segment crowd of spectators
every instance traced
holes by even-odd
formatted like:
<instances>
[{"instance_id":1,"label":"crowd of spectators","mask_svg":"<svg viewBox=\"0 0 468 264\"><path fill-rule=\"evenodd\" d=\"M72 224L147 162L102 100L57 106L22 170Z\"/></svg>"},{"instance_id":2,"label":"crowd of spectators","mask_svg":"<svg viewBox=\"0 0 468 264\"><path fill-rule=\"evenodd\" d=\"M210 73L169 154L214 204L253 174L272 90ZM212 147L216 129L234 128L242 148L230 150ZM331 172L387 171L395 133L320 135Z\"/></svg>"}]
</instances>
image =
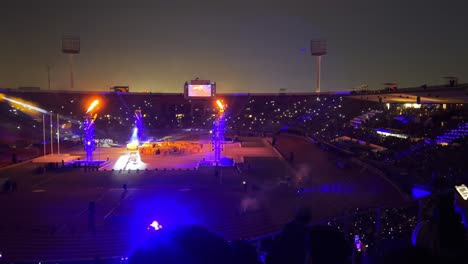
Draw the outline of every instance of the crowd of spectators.
<instances>
[{"instance_id":1,"label":"crowd of spectators","mask_svg":"<svg viewBox=\"0 0 468 264\"><path fill-rule=\"evenodd\" d=\"M353 144L358 145L363 142L368 145L372 144L380 146L386 149L385 151L372 151L370 147L367 151L356 153L366 160L376 161L372 163L388 172L392 171L402 175L413 184L418 184L441 190L452 187L468 179L467 166L463 161L468 153L467 138L462 136L450 144L439 145L436 137L460 125L466 123L468 115L467 110L461 106L455 105L446 108L439 105L423 105L419 108L408 107L402 106L391 106L380 114L373 116L371 120L366 120L358 126L351 123L345 125L341 130L337 130L340 135L354 139ZM378 133L383 130L398 134L399 137ZM343 148L351 145L338 142L332 143Z\"/></svg>"},{"instance_id":2,"label":"crowd of spectators","mask_svg":"<svg viewBox=\"0 0 468 264\"><path fill-rule=\"evenodd\" d=\"M264 263L268 264L285 263L299 264L306 263L316 264L321 263L333 264L358 263L457 263L467 257L467 249L466 231L453 208L453 194L448 194L429 199L423 213L418 218L418 205L400 209L385 209L369 212L356 212L347 219L339 219L318 225L309 226L310 214L314 212L303 208L298 211L295 219L289 223L276 235L252 241L226 241L204 229L194 226L181 227L168 230L163 229L154 233L147 243L135 252L130 258L130 263Z\"/></svg>"},{"instance_id":3,"label":"crowd of spectators","mask_svg":"<svg viewBox=\"0 0 468 264\"><path fill-rule=\"evenodd\" d=\"M115 136L117 131L124 131L129 134L135 122L135 111L140 110L143 117L143 124L146 129L211 129L217 113L217 107L211 99L185 99L183 94L170 94L166 95L152 94L118 94L114 93L98 94L55 92L51 93L37 92L12 93L10 96L15 98L20 97L28 102L33 102L47 111L51 111L60 115L65 122L70 123L70 131L75 134L80 134L80 126L86 107L86 103L89 98L99 96L102 100L96 123L96 135L102 138ZM372 102L359 102L356 108L356 100L337 95L298 95L278 94L266 95L243 94L239 95L223 95L219 96L227 106L227 120L228 130L235 131L267 132L276 131L286 126L303 128L316 135L332 133L337 127L341 127L364 109L369 109L379 104ZM40 114L33 117L22 114L18 107L10 106L6 103L2 103L2 107L6 110L7 116L0 117L12 126L19 127L18 131L25 130L31 132L31 130L42 131Z\"/></svg>"},{"instance_id":4,"label":"crowd of spectators","mask_svg":"<svg viewBox=\"0 0 468 264\"><path fill-rule=\"evenodd\" d=\"M401 105L386 105L381 103L354 99L341 95L321 95L277 94L266 95L242 94L238 95L223 95L219 96L227 106L226 118L229 131L273 132L285 127L301 129L308 134L329 140L344 134L357 137L366 136L371 140L379 140L371 138L369 131L378 127L390 127L416 138L425 137L434 137L442 131L459 123L459 118L466 117L466 110L461 106L451 106L445 109L439 105L424 105L420 108L405 107ZM98 94L53 92L49 93L39 92L11 93L12 98L21 98L30 103L34 103L48 112L57 113L61 116L62 129L65 129L64 123L70 123L68 130L73 134L79 135L81 122L86 108L86 103L89 98L99 96L102 100L96 123L96 133L99 138L113 137L115 131L123 131L130 134L135 122L135 111L140 109L143 119L143 124L146 129L211 129L217 113L217 107L211 99L187 99L181 94L130 94L114 93ZM6 114L2 118L2 124L17 133L37 132L42 130L42 119L40 115L24 115L19 108L4 102L0 105ZM355 117L376 110L382 113L363 123L361 127L355 127L349 122Z\"/></svg>"},{"instance_id":5,"label":"crowd of spectators","mask_svg":"<svg viewBox=\"0 0 468 264\"><path fill-rule=\"evenodd\" d=\"M468 149L468 140L461 138L449 146L439 146L435 140L438 135L466 121L467 113L463 106L452 105L446 108L439 105L424 105L419 108L380 104L376 102L359 101L338 95L278 95L224 95L223 99L228 106L227 117L228 131L233 134L249 133L258 135L288 129L327 143L343 135L383 147L388 151L377 152L367 151L361 158L371 161L384 170L397 168L398 174L416 183L430 186L435 193L447 190L468 179L466 158ZM402 264L412 257L423 261L425 256L434 257L424 261L431 263L449 263L465 252L465 230L458 225L459 221L445 196L431 207L435 213L423 220L420 206L354 212L345 218L333 220L311 228L308 224L308 211L302 211L295 220L285 227L282 233L270 238L260 240L258 249L244 241L228 243L221 238L197 227L188 227L181 230L165 230L158 233L149 248L137 251L131 259L130 263L148 263L148 259L155 263L258 263L265 252L265 263L323 263L344 263L368 260L367 256L374 256L377 261L385 259L399 259ZM96 121L96 133L102 144L112 144L129 135L134 124L134 110L141 110L147 132L157 129L211 129L217 112L216 106L209 100L189 100L180 95L133 95L111 94L102 95L105 101ZM36 102L45 109L64 116L70 125L66 127L70 137L81 135L80 127L85 101L88 95L77 93L50 93L54 100L44 94L23 93L14 95ZM17 108L1 102L0 107L5 114L0 117L2 130L41 142L42 120L39 115L26 115ZM433 243L429 245L416 243L419 247L408 246L414 229L423 230ZM374 110L382 111L357 126L350 121L354 118ZM390 129L408 137L402 138L383 136L376 131L380 128ZM394 243L398 249L397 255L387 255ZM358 252L355 239L357 234L363 247ZM450 234L457 238L452 242L446 237ZM397 182L402 178L394 177Z\"/></svg>"},{"instance_id":6,"label":"crowd of spectators","mask_svg":"<svg viewBox=\"0 0 468 264\"><path fill-rule=\"evenodd\" d=\"M346 136L367 143L384 147L388 151L360 151L357 155L364 155L368 159L398 167L421 182L434 184L435 178L448 178L452 184L455 179L467 176L463 156L465 152L466 141L463 137L451 145L443 147L435 144L436 137L445 131L449 130L466 121L467 109L460 105L417 105L389 105L376 102L356 100L342 95L315 95L281 94L266 95L245 94L220 96L227 106L226 119L228 135L263 135L286 129L306 135L325 142L330 142L339 137ZM197 129L210 130L218 110L211 99L187 99L181 94L136 94L114 93L95 94L63 92L35 92L13 92L8 96L24 100L61 116L61 124L62 148L68 140L75 142L82 138L81 121L88 98L99 96L102 102L96 122L96 137L106 140L99 140L99 144L125 143L131 135L135 120L135 110L141 110L146 135L151 136L157 129ZM38 147L36 153L41 153L43 123L40 114L23 113L21 108L3 101L0 105L1 109L5 114L0 117L4 141L15 139L26 147L32 145ZM406 138L383 136L377 132L382 128L389 129L405 136ZM352 118L369 116L358 124L351 122ZM53 119L52 126L57 125ZM343 144L337 146L344 148Z\"/></svg>"}]
</instances>

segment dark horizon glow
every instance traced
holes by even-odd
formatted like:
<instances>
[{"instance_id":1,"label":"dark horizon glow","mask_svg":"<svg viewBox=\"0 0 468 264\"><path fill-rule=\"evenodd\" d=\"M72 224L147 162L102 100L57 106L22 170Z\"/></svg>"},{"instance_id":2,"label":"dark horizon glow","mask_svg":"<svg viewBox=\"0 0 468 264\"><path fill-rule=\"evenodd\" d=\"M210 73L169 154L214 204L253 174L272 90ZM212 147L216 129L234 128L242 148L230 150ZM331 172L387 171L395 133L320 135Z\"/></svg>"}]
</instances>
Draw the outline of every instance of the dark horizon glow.
<instances>
[{"instance_id":1,"label":"dark horizon glow","mask_svg":"<svg viewBox=\"0 0 468 264\"><path fill-rule=\"evenodd\" d=\"M322 92L343 90L368 84L371 89L383 88L382 83L395 82L401 87L445 83L444 76L458 76L461 82L468 82L468 37L465 33L467 2L462 0L442 1L406 1L402 0L384 1L361 0L353 1L278 1L245 1L224 1L206 0L195 4L191 1L106 1L81 1L72 3L54 0L5 3L0 12L0 49L2 56L0 63L0 87L14 88L24 86L47 88L47 64L51 67L51 90L70 90L68 56L61 53L61 39L64 35L81 37L81 53L75 56L75 90L107 91L112 86L129 85L132 92L183 92L184 82L198 77L218 82L219 93L242 92L276 92L283 88L290 92L308 92L315 90L315 62L309 50L310 39L323 38L328 41L328 54L322 58Z\"/></svg>"}]
</instances>

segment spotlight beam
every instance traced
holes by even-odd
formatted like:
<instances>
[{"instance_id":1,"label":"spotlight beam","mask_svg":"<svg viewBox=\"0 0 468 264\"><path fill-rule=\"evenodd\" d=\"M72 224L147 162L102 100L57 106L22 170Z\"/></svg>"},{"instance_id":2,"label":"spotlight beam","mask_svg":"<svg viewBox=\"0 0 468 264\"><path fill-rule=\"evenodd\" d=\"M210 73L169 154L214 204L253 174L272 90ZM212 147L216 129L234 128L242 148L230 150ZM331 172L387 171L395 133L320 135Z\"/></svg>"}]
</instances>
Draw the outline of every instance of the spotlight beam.
<instances>
[{"instance_id":1,"label":"spotlight beam","mask_svg":"<svg viewBox=\"0 0 468 264\"><path fill-rule=\"evenodd\" d=\"M36 111L43 114L49 114L51 113L46 110L41 108L18 100L6 97L5 95L0 93L0 100L4 100L9 102L12 107L15 106L20 106L25 108L28 110ZM73 119L63 115L59 115L59 118L63 120L69 121L75 124L80 124L79 120ZM26 112L21 109L18 109L21 111L29 115L32 114Z\"/></svg>"},{"instance_id":2,"label":"spotlight beam","mask_svg":"<svg viewBox=\"0 0 468 264\"><path fill-rule=\"evenodd\" d=\"M41 113L45 114L49 114L49 112L44 109L28 104L14 99L9 98L3 95L1 98L14 104L22 106L28 109L34 110Z\"/></svg>"}]
</instances>

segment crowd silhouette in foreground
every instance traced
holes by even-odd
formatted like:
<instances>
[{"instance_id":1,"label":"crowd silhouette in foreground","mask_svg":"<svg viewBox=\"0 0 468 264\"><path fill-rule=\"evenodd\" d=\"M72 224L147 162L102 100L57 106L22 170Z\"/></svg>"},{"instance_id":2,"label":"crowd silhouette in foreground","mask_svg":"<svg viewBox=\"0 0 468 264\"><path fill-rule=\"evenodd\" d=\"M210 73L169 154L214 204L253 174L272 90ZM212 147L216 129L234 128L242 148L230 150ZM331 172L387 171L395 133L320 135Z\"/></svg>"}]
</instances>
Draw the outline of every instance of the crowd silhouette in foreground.
<instances>
[{"instance_id":1,"label":"crowd silhouette in foreground","mask_svg":"<svg viewBox=\"0 0 468 264\"><path fill-rule=\"evenodd\" d=\"M155 232L145 244L134 252L130 259L130 264L150 263L173 264L177 263L194 264L226 263L231 264L248 264L252 263L281 264L337 264L354 263L358 264L414 263L467 263L468 252L467 233L460 216L454 209L453 193L438 196L435 200L431 213L421 219L413 232L413 245L408 244L390 245L381 244L375 248L367 248L364 244L357 246L354 241L350 241L344 233L335 227L326 225L310 226L309 222L313 211L306 209L298 210L295 219L286 225L280 234L276 235L268 247L266 256L259 256L257 248L248 240L228 241L204 228L196 226L185 226L163 229Z\"/></svg>"}]
</instances>

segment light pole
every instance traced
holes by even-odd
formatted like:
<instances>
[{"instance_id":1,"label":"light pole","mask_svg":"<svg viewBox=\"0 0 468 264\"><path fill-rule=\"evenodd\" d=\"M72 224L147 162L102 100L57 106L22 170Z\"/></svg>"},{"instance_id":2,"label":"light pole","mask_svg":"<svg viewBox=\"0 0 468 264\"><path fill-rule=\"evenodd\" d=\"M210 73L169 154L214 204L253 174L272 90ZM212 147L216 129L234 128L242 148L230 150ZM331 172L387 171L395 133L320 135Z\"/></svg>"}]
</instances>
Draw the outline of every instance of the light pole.
<instances>
[{"instance_id":1,"label":"light pole","mask_svg":"<svg viewBox=\"0 0 468 264\"><path fill-rule=\"evenodd\" d=\"M70 86L72 91L74 88L74 82L73 61L73 55L75 54L79 54L80 52L80 38L78 37L63 37L62 40L62 52L69 55L70 78Z\"/></svg>"},{"instance_id":2,"label":"light pole","mask_svg":"<svg viewBox=\"0 0 468 264\"><path fill-rule=\"evenodd\" d=\"M51 69L50 65L47 65L47 69L48 85L48 90L52 89L51 88L51 80L50 73Z\"/></svg>"},{"instance_id":3,"label":"light pole","mask_svg":"<svg viewBox=\"0 0 468 264\"><path fill-rule=\"evenodd\" d=\"M316 93L320 93L321 89L321 56L326 55L327 53L327 44L326 40L311 40L311 55L317 57L316 66L317 64L317 70L316 75L317 73L316 82L316 87L315 91Z\"/></svg>"}]
</instances>

